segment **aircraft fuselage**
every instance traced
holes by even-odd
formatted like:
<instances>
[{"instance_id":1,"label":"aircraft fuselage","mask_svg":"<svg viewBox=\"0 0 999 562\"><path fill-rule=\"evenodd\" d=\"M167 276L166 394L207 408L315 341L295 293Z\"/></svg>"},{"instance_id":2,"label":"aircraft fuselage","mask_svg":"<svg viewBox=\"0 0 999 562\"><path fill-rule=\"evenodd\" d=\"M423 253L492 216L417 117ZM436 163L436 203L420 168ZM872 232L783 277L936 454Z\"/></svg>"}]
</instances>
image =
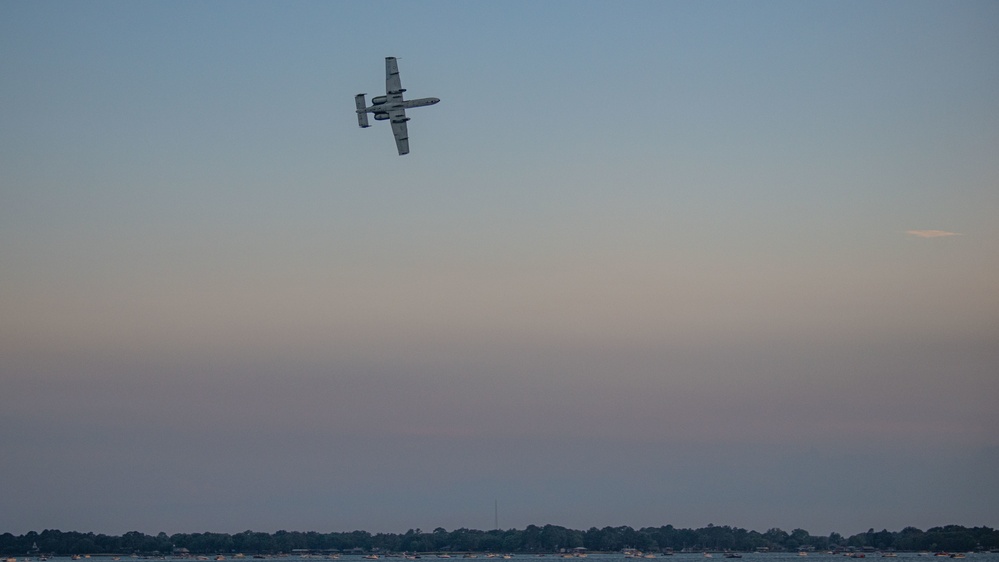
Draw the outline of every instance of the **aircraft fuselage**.
<instances>
[{"instance_id":1,"label":"aircraft fuselage","mask_svg":"<svg viewBox=\"0 0 999 562\"><path fill-rule=\"evenodd\" d=\"M409 100L403 100L401 93L397 99L394 99L390 96L383 96L388 98L384 103L374 103L363 111L366 113L374 113L387 112L393 109L401 109L403 110L418 107L433 105L440 102L439 98L432 97ZM373 102L379 98L373 98ZM362 112L358 109L358 113Z\"/></svg>"}]
</instances>

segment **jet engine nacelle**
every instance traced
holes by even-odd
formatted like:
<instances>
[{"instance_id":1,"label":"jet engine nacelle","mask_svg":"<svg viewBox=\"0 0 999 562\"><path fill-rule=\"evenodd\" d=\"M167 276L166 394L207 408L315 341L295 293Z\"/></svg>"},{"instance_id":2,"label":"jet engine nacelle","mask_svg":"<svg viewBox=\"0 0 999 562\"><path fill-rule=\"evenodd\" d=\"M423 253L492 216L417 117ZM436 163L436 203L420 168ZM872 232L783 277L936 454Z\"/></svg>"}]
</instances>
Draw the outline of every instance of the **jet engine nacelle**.
<instances>
[{"instance_id":1,"label":"jet engine nacelle","mask_svg":"<svg viewBox=\"0 0 999 562\"><path fill-rule=\"evenodd\" d=\"M387 96L378 96L371 99L373 105L378 105L383 104L387 102Z\"/></svg>"},{"instance_id":2,"label":"jet engine nacelle","mask_svg":"<svg viewBox=\"0 0 999 562\"><path fill-rule=\"evenodd\" d=\"M389 113L379 112L378 113L374 113L374 119L380 121L389 119Z\"/></svg>"}]
</instances>

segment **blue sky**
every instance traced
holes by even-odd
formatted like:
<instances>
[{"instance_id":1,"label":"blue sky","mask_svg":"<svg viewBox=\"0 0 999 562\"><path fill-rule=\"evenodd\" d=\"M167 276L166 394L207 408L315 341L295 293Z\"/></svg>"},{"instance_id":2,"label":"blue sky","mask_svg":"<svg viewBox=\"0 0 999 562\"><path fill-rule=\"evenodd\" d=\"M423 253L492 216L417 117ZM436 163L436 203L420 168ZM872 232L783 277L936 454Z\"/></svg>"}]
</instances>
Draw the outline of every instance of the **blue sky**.
<instances>
[{"instance_id":1,"label":"blue sky","mask_svg":"<svg viewBox=\"0 0 999 562\"><path fill-rule=\"evenodd\" d=\"M999 6L993 2L339 2L91 3L0 2L0 380L0 504L0 530L192 531L490 528L496 499L504 528L551 523L573 527L726 524L758 529L802 527L816 534L954 523L997 526L999 438L999 57ZM358 129L351 97L384 89L384 56L397 56L407 96L443 100L410 113L411 155L398 157L387 125Z\"/></svg>"}]
</instances>

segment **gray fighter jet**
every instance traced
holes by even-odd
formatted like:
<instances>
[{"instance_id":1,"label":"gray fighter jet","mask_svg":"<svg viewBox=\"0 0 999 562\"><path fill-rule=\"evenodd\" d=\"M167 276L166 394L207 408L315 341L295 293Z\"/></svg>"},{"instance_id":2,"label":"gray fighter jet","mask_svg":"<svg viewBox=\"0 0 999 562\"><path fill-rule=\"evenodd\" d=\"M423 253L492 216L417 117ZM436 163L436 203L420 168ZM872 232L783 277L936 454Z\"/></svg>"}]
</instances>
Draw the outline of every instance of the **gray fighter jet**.
<instances>
[{"instance_id":1,"label":"gray fighter jet","mask_svg":"<svg viewBox=\"0 0 999 562\"><path fill-rule=\"evenodd\" d=\"M365 128L370 126L367 117L367 113L374 113L374 120L390 120L399 155L409 154L408 130L406 122L410 119L406 116L405 110L411 108L432 105L440 102L438 98L423 98L411 100L403 100L403 94L406 90L401 87L397 59L393 57L386 57L385 61L386 69L386 95L372 98L372 106L366 106L364 93L355 96L356 110L359 126Z\"/></svg>"}]
</instances>

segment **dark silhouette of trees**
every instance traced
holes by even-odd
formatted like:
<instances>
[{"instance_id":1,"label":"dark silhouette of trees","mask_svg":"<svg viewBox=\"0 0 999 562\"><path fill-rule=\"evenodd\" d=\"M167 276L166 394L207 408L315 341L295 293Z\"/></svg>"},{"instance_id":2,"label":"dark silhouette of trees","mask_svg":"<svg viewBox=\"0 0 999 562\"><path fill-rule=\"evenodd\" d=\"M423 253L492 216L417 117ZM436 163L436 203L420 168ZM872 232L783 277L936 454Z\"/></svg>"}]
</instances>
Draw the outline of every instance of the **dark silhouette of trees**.
<instances>
[{"instance_id":1,"label":"dark silhouette of trees","mask_svg":"<svg viewBox=\"0 0 999 562\"><path fill-rule=\"evenodd\" d=\"M986 527L966 527L955 525L931 528L925 531L912 527L893 532L873 529L848 537L832 532L828 537L813 536L804 529L795 529L789 533L779 528L771 528L763 533L739 528L711 525L698 529L679 529L670 525L637 529L626 526L595 528L581 531L554 525L531 525L522 530L515 529L482 531L464 528L451 531L441 528L428 532L413 528L403 534L385 533L372 534L365 531L322 533L279 530L273 534L248 530L235 534L209 532L147 535L135 530L120 536L52 530L34 531L18 536L8 533L0 534L0 555L48 554L66 556L74 554L125 554L168 555L179 552L201 555L238 553L261 554L304 552L501 552L539 553L566 551L580 547L593 551L616 552L630 547L644 551L682 550L749 551L764 549L772 551L821 550L851 547L884 550L941 550L958 552L999 548L999 531Z\"/></svg>"}]
</instances>

